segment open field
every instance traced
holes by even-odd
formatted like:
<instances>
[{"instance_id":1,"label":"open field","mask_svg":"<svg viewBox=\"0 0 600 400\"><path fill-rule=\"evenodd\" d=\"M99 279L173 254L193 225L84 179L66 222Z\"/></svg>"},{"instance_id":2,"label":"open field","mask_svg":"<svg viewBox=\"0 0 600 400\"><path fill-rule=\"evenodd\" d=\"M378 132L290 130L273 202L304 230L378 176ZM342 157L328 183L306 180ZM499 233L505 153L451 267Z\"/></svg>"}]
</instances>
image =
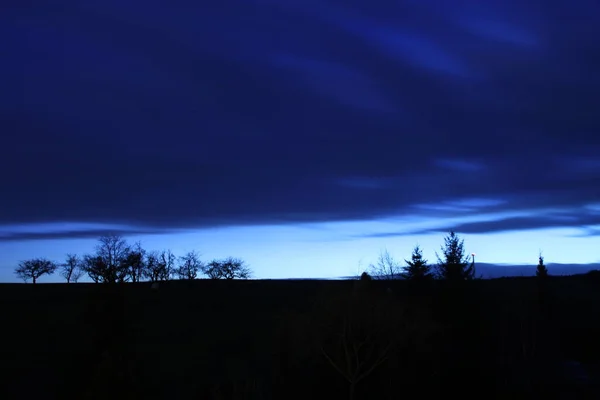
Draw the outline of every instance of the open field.
<instances>
[{"instance_id":1,"label":"open field","mask_svg":"<svg viewBox=\"0 0 600 400\"><path fill-rule=\"evenodd\" d=\"M549 398L564 392L577 399L575 391L586 389L581 396L592 396L600 357L600 279L592 275L550 278L542 284L534 278L512 278L473 281L459 287L430 286L411 289L406 282L310 281L174 281L161 283L156 291L147 283L116 285L86 284L0 284L1 324L4 341L1 352L2 399L23 398L100 399L104 398L239 399L297 399L316 398L339 399L396 399L456 390L462 394L524 394L549 390ZM345 321L354 321L351 326L360 328L370 353L359 353L367 367L381 351L387 356L349 393L348 384L323 355L324 350L333 358L340 348L336 343ZM588 375L577 377L565 369L576 365Z\"/></svg>"}]
</instances>

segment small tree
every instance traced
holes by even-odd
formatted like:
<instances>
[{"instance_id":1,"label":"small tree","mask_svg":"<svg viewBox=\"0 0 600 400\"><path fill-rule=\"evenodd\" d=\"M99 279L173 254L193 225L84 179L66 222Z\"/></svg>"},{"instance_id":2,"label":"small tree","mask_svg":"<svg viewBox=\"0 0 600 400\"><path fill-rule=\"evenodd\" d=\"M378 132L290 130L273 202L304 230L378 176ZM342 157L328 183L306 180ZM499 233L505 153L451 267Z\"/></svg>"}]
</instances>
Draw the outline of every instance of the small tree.
<instances>
[{"instance_id":1,"label":"small tree","mask_svg":"<svg viewBox=\"0 0 600 400\"><path fill-rule=\"evenodd\" d=\"M197 278L198 274L204 267L203 263L200 261L199 256L195 251L190 251L185 255L180 258L180 266L176 269L176 273L180 279L193 280Z\"/></svg>"},{"instance_id":2,"label":"small tree","mask_svg":"<svg viewBox=\"0 0 600 400\"><path fill-rule=\"evenodd\" d=\"M465 254L464 245L464 240L461 240L455 232L451 231L444 239L445 243L441 248L442 252L442 258L436 252L436 256L438 261L437 268L437 278L452 281L469 280L475 278L475 271L474 264L469 262L469 256Z\"/></svg>"},{"instance_id":3,"label":"small tree","mask_svg":"<svg viewBox=\"0 0 600 400\"><path fill-rule=\"evenodd\" d=\"M367 291L358 291L353 295L349 293L329 293L316 308L312 315L311 328L317 350L333 370L346 380L348 387L348 400L354 400L356 396L356 386L372 375L386 363L390 357L394 355L406 339L405 311L403 306L382 293Z\"/></svg>"},{"instance_id":4,"label":"small tree","mask_svg":"<svg viewBox=\"0 0 600 400\"><path fill-rule=\"evenodd\" d=\"M377 261L376 265L370 264L371 275L376 279L385 279L389 280L398 279L401 275L402 269L397 261L391 256L387 250L383 250L380 254Z\"/></svg>"},{"instance_id":5,"label":"small tree","mask_svg":"<svg viewBox=\"0 0 600 400\"><path fill-rule=\"evenodd\" d=\"M369 272L364 271L360 276L360 280L363 281L371 281L372 279L372 277L367 273Z\"/></svg>"},{"instance_id":6,"label":"small tree","mask_svg":"<svg viewBox=\"0 0 600 400\"><path fill-rule=\"evenodd\" d=\"M57 269L57 265L55 263L44 258L37 258L35 259L27 260L19 262L18 266L14 271L17 276L26 282L30 281L31 279L33 284L36 284L38 278L46 274L50 275Z\"/></svg>"},{"instance_id":7,"label":"small tree","mask_svg":"<svg viewBox=\"0 0 600 400\"><path fill-rule=\"evenodd\" d=\"M68 284L72 282L77 283L83 274L82 265L82 260L77 255L73 254L67 254L66 262L60 265L61 268L60 273L66 280Z\"/></svg>"},{"instance_id":8,"label":"small tree","mask_svg":"<svg viewBox=\"0 0 600 400\"><path fill-rule=\"evenodd\" d=\"M432 278L431 268L428 264L426 259L423 256L422 250L419 245L416 245L413 250L411 260L405 260L406 264L404 268L404 272L402 273L402 277L408 280L424 280Z\"/></svg>"},{"instance_id":9,"label":"small tree","mask_svg":"<svg viewBox=\"0 0 600 400\"><path fill-rule=\"evenodd\" d=\"M536 276L539 278L544 278L548 277L548 272L547 268L544 264L544 259L542 255L540 253L538 263L536 270Z\"/></svg>"},{"instance_id":10,"label":"small tree","mask_svg":"<svg viewBox=\"0 0 600 400\"><path fill-rule=\"evenodd\" d=\"M224 279L228 280L237 279L248 279L252 276L252 272L248 266L246 266L244 261L236 258L229 257L222 260L213 260L204 267L202 272L211 279Z\"/></svg>"}]
</instances>

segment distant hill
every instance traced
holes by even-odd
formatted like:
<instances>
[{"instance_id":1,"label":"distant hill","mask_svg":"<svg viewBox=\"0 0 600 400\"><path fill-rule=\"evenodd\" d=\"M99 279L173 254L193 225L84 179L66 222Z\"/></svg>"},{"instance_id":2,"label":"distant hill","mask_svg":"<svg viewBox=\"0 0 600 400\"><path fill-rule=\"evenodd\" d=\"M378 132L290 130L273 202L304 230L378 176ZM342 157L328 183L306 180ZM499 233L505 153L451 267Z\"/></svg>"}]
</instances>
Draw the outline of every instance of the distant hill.
<instances>
[{"instance_id":1,"label":"distant hill","mask_svg":"<svg viewBox=\"0 0 600 400\"><path fill-rule=\"evenodd\" d=\"M485 278L495 278L507 276L535 276L536 265L506 265L500 264L476 263L477 275L481 275ZM570 264L548 263L547 267L550 275L571 275L587 273L591 270L600 269L600 263L588 264Z\"/></svg>"},{"instance_id":2,"label":"distant hill","mask_svg":"<svg viewBox=\"0 0 600 400\"><path fill-rule=\"evenodd\" d=\"M535 276L536 264L524 265L494 264L490 263L476 263L476 273L478 277L480 276L487 279L504 277ZM547 267L550 275L569 275L584 274L592 270L600 270L600 263L578 264L547 263ZM338 279L351 279L356 277L341 277Z\"/></svg>"}]
</instances>

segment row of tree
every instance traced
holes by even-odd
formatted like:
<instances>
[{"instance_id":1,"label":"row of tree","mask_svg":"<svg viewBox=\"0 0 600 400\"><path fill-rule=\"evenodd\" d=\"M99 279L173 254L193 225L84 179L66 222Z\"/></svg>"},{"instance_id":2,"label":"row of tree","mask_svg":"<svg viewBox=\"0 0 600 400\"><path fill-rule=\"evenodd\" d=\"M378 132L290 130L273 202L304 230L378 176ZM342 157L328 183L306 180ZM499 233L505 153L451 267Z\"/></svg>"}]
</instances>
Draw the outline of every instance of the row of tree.
<instances>
[{"instance_id":1,"label":"row of tree","mask_svg":"<svg viewBox=\"0 0 600 400\"><path fill-rule=\"evenodd\" d=\"M457 281L462 280L471 280L476 278L475 259L475 254L467 254L464 247L464 241L452 230L444 239L444 244L441 248L441 254L436 253L437 263L432 265L424 258L421 246L415 245L410 260L404 260L406 265L402 265L393 258L387 250L381 253L376 264L370 266L371 275L380 279L394 279L425 280L436 279ZM544 259L540 253L536 273L537 277L548 277L548 271L544 263Z\"/></svg>"},{"instance_id":2,"label":"row of tree","mask_svg":"<svg viewBox=\"0 0 600 400\"><path fill-rule=\"evenodd\" d=\"M76 282L86 274L93 282L100 283L137 282L145 280L153 282L169 280L175 278L189 280L197 279L201 274L211 279L249 279L253 273L242 260L230 257L222 260L214 260L204 264L197 252L191 251L180 257L176 257L170 250L156 251L146 251L139 242L131 246L123 237L116 235L107 235L100 237L94 253L80 256L68 253L65 262L59 264L44 258L38 258L21 261L14 273L21 279L35 283L41 276L53 274L58 270L68 283ZM387 251L381 253L376 264L370 266L370 274L380 279L390 279L429 280L434 278L454 281L476 279L474 253L471 260L464 247L464 241L452 230L444 239L444 244L441 248L441 254L436 253L437 263L432 265L424 258L422 250L418 244L413 250L410 260L405 260L405 266L400 265ZM548 276L548 271L540 254L536 274L539 278Z\"/></svg>"},{"instance_id":3,"label":"row of tree","mask_svg":"<svg viewBox=\"0 0 600 400\"><path fill-rule=\"evenodd\" d=\"M101 237L93 253L80 256L73 254L68 254L64 263L59 263L43 258L38 258L21 261L15 270L15 274L26 282L31 281L35 284L41 276L50 275L58 271L63 278L69 283L74 283L86 275L95 283L112 283L149 281L153 282L170 280L175 278L190 280L197 279L201 274L211 279L249 279L253 273L243 260L230 257L220 260L213 260L207 263L203 262L195 251L191 251L180 257L176 257L170 250L156 251L147 251L138 243L131 245L122 237L118 235L106 235Z\"/></svg>"}]
</instances>

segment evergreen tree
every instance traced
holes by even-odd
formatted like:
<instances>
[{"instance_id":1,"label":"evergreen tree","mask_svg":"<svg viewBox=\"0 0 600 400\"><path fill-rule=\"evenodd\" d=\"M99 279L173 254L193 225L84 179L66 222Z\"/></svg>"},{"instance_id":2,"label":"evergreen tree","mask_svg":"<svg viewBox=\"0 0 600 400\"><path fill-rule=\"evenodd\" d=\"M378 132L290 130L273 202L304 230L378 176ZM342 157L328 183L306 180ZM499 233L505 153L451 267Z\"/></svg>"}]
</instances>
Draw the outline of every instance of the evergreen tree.
<instances>
[{"instance_id":1,"label":"evergreen tree","mask_svg":"<svg viewBox=\"0 0 600 400\"><path fill-rule=\"evenodd\" d=\"M402 274L401 273L402 277L408 280L423 280L432 278L431 268L428 264L426 259L424 259L423 255L422 250L419 245L416 245L413 250L411 260L405 260L406 265Z\"/></svg>"},{"instance_id":2,"label":"evergreen tree","mask_svg":"<svg viewBox=\"0 0 600 400\"><path fill-rule=\"evenodd\" d=\"M544 259L542 255L540 253L539 258L539 260L536 271L536 276L540 278L544 278L548 276L548 272L547 268L544 264Z\"/></svg>"},{"instance_id":3,"label":"evergreen tree","mask_svg":"<svg viewBox=\"0 0 600 400\"><path fill-rule=\"evenodd\" d=\"M438 259L437 270L437 277L440 279L453 281L474 279L475 275L475 268L474 263L469 263L469 256L465 254L464 245L464 240L461 240L455 232L451 231L444 239L444 246L441 247L442 253L442 258L436 253L437 261Z\"/></svg>"}]
</instances>

